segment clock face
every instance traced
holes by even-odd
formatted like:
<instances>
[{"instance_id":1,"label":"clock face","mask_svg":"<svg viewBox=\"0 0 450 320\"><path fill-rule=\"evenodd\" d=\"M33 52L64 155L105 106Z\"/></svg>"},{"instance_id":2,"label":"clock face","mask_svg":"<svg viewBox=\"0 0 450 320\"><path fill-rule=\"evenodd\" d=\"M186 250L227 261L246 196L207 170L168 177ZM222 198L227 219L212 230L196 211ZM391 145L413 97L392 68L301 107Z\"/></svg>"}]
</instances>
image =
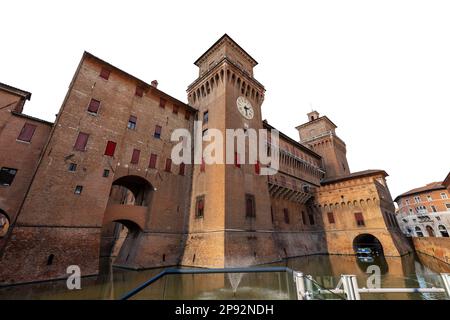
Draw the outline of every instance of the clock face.
<instances>
[{"instance_id":1,"label":"clock face","mask_svg":"<svg viewBox=\"0 0 450 320\"><path fill-rule=\"evenodd\" d=\"M245 118L250 120L251 119L254 117L254 111L252 106L250 102L244 97L240 96L237 100L237 107L239 111L242 115Z\"/></svg>"}]
</instances>

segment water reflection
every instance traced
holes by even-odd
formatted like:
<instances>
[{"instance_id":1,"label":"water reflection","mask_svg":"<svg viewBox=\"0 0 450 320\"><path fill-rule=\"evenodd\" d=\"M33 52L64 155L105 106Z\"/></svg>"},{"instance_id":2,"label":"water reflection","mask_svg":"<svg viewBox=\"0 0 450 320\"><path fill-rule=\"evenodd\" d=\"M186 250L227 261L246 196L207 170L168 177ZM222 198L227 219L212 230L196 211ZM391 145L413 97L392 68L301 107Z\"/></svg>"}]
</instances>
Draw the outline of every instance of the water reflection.
<instances>
[{"instance_id":1,"label":"water reflection","mask_svg":"<svg viewBox=\"0 0 450 320\"><path fill-rule=\"evenodd\" d=\"M378 257L372 262L364 262L353 256L327 255L294 258L270 265L284 266L312 275L315 281L325 288L334 288L338 283L341 274L355 274L358 278L358 286L367 288L367 282L371 274L366 272L369 265L378 265L381 271L381 287L423 287L442 286L438 273L445 272L450 272L450 265L444 263L431 257L422 255L409 255L401 258L395 257ZM159 280L141 292L135 299L296 299L295 291L291 275L284 273L271 273L245 274L232 275L220 274L200 274L170 275ZM161 269L153 269L141 271L134 271L114 268L106 262L102 267L100 276L83 278L81 290L67 290L65 281L56 281L0 288L0 299L117 299L161 271ZM442 294L392 294L363 294L362 299L442 299L446 296Z\"/></svg>"}]
</instances>

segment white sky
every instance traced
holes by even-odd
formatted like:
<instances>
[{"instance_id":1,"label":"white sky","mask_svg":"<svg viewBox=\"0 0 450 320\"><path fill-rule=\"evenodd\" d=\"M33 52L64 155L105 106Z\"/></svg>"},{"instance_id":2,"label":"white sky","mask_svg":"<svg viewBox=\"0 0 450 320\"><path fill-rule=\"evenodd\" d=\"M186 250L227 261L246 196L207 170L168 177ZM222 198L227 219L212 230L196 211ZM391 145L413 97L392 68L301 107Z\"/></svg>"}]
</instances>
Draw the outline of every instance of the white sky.
<instances>
[{"instance_id":1,"label":"white sky","mask_svg":"<svg viewBox=\"0 0 450 320\"><path fill-rule=\"evenodd\" d=\"M260 63L255 70L255 76L266 88L266 99L263 105L263 115L271 124L297 140L296 126L306 121L311 105L338 125L337 133L347 144L349 162L352 172L367 169L385 169L390 175L388 182L393 196L429 182L443 180L450 169L449 161L450 71L450 1L362 1L130 1L15 1L2 2L0 24L1 43L0 58L0 81L31 92L33 98L26 104L25 113L52 121L59 109L82 53L86 50L147 82L158 79L160 89L186 102L186 88L197 76L197 69L192 63L221 36L226 32Z\"/></svg>"}]
</instances>

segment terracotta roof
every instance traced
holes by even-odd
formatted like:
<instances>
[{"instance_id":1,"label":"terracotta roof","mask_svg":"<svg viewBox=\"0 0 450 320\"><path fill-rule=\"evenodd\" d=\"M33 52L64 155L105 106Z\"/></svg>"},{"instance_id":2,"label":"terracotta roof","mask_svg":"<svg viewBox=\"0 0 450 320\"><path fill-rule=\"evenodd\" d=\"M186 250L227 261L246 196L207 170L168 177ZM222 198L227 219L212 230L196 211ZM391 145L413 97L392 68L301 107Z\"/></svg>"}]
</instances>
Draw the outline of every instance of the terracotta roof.
<instances>
[{"instance_id":1,"label":"terracotta roof","mask_svg":"<svg viewBox=\"0 0 450 320\"><path fill-rule=\"evenodd\" d=\"M343 176L325 178L321 181L321 185L334 183L352 179L376 175L377 174L381 174L385 177L389 175L383 170L374 169L370 169L368 170L367 170L356 172Z\"/></svg>"},{"instance_id":2,"label":"terracotta roof","mask_svg":"<svg viewBox=\"0 0 450 320\"><path fill-rule=\"evenodd\" d=\"M441 183L443 182L433 182L424 186L410 190L402 194L401 194L394 199L394 201L398 202L397 201L399 198L412 195L435 190L445 189L445 186Z\"/></svg>"}]
</instances>

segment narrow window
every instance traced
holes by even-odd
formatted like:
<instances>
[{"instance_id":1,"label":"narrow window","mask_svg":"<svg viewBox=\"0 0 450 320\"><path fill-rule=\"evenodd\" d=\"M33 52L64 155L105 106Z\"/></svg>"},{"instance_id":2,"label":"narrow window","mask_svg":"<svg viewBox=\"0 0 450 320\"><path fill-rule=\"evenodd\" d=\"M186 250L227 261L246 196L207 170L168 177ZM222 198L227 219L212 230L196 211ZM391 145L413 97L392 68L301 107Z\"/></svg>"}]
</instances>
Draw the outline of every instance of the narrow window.
<instances>
[{"instance_id":1,"label":"narrow window","mask_svg":"<svg viewBox=\"0 0 450 320\"><path fill-rule=\"evenodd\" d=\"M255 165L255 174L259 175L260 173L260 163L258 160Z\"/></svg>"},{"instance_id":2,"label":"narrow window","mask_svg":"<svg viewBox=\"0 0 450 320\"><path fill-rule=\"evenodd\" d=\"M157 156L156 154L151 154L149 164L149 168L156 168Z\"/></svg>"},{"instance_id":3,"label":"narrow window","mask_svg":"<svg viewBox=\"0 0 450 320\"><path fill-rule=\"evenodd\" d=\"M236 152L235 151L234 158L234 165L239 168L241 167L239 156L240 155Z\"/></svg>"},{"instance_id":4,"label":"narrow window","mask_svg":"<svg viewBox=\"0 0 450 320\"><path fill-rule=\"evenodd\" d=\"M289 224L290 223L289 212L287 208L284 208L283 210L284 216L284 220L286 224Z\"/></svg>"},{"instance_id":5,"label":"narrow window","mask_svg":"<svg viewBox=\"0 0 450 320\"><path fill-rule=\"evenodd\" d=\"M205 196L198 196L196 199L196 212L195 214L196 218L203 218L204 216Z\"/></svg>"},{"instance_id":6,"label":"narrow window","mask_svg":"<svg viewBox=\"0 0 450 320\"><path fill-rule=\"evenodd\" d=\"M91 99L88 107L87 111L91 113L97 114L100 106L100 101L95 99Z\"/></svg>"},{"instance_id":7,"label":"narrow window","mask_svg":"<svg viewBox=\"0 0 450 320\"><path fill-rule=\"evenodd\" d=\"M74 146L74 150L79 151L85 151L86 149L87 142L90 135L82 132L79 132L76 142Z\"/></svg>"},{"instance_id":8,"label":"narrow window","mask_svg":"<svg viewBox=\"0 0 450 320\"><path fill-rule=\"evenodd\" d=\"M435 206L434 205L432 206L431 207L432 212L437 212L437 210Z\"/></svg>"},{"instance_id":9,"label":"narrow window","mask_svg":"<svg viewBox=\"0 0 450 320\"><path fill-rule=\"evenodd\" d=\"M172 160L168 158L169 159L166 159L165 167L165 171L167 172L171 172L171 166Z\"/></svg>"},{"instance_id":10,"label":"narrow window","mask_svg":"<svg viewBox=\"0 0 450 320\"><path fill-rule=\"evenodd\" d=\"M127 127L128 129L135 130L137 125L137 117L132 115L129 118L128 124Z\"/></svg>"},{"instance_id":11,"label":"narrow window","mask_svg":"<svg viewBox=\"0 0 450 320\"><path fill-rule=\"evenodd\" d=\"M53 264L54 256L54 254L50 254L48 257L47 262L47 266L49 266Z\"/></svg>"},{"instance_id":12,"label":"narrow window","mask_svg":"<svg viewBox=\"0 0 450 320\"><path fill-rule=\"evenodd\" d=\"M179 106L175 104L173 104L173 112L174 114L178 114Z\"/></svg>"},{"instance_id":13,"label":"narrow window","mask_svg":"<svg viewBox=\"0 0 450 320\"><path fill-rule=\"evenodd\" d=\"M132 157L131 160L131 164L138 164L140 155L140 150L138 149L133 149Z\"/></svg>"},{"instance_id":14,"label":"narrow window","mask_svg":"<svg viewBox=\"0 0 450 320\"><path fill-rule=\"evenodd\" d=\"M328 212L327 214L328 216L328 220L329 224L334 224L335 222L334 214L333 212Z\"/></svg>"},{"instance_id":15,"label":"narrow window","mask_svg":"<svg viewBox=\"0 0 450 320\"><path fill-rule=\"evenodd\" d=\"M166 102L166 100L164 98L160 98L159 106L162 108L165 108Z\"/></svg>"},{"instance_id":16,"label":"narrow window","mask_svg":"<svg viewBox=\"0 0 450 320\"><path fill-rule=\"evenodd\" d=\"M139 97L143 97L144 89L140 86L136 86L135 93L135 95Z\"/></svg>"},{"instance_id":17,"label":"narrow window","mask_svg":"<svg viewBox=\"0 0 450 320\"><path fill-rule=\"evenodd\" d=\"M68 171L73 172L75 172L77 168L77 164L74 163L70 163L68 169Z\"/></svg>"},{"instance_id":18,"label":"narrow window","mask_svg":"<svg viewBox=\"0 0 450 320\"><path fill-rule=\"evenodd\" d=\"M306 214L303 210L302 213L302 221L304 225L307 225L307 219Z\"/></svg>"},{"instance_id":19,"label":"narrow window","mask_svg":"<svg viewBox=\"0 0 450 320\"><path fill-rule=\"evenodd\" d=\"M192 113L188 110L186 110L185 113L185 118L186 120L190 120L191 114Z\"/></svg>"},{"instance_id":20,"label":"narrow window","mask_svg":"<svg viewBox=\"0 0 450 320\"><path fill-rule=\"evenodd\" d=\"M108 141L106 147L104 155L109 156L114 156L116 145L116 143L112 141Z\"/></svg>"},{"instance_id":21,"label":"narrow window","mask_svg":"<svg viewBox=\"0 0 450 320\"><path fill-rule=\"evenodd\" d=\"M365 226L365 224L363 216L361 212L357 212L353 215L355 215L355 218L357 226Z\"/></svg>"},{"instance_id":22,"label":"narrow window","mask_svg":"<svg viewBox=\"0 0 450 320\"><path fill-rule=\"evenodd\" d=\"M101 176L105 177L109 177L110 170L106 169L103 170L103 175Z\"/></svg>"},{"instance_id":23,"label":"narrow window","mask_svg":"<svg viewBox=\"0 0 450 320\"><path fill-rule=\"evenodd\" d=\"M158 125L155 126L154 136L155 138L160 139L161 137L161 135L162 127Z\"/></svg>"},{"instance_id":24,"label":"narrow window","mask_svg":"<svg viewBox=\"0 0 450 320\"><path fill-rule=\"evenodd\" d=\"M35 130L37 126L32 124L26 123L25 123L17 139L18 140L28 142L30 142L34 134Z\"/></svg>"},{"instance_id":25,"label":"narrow window","mask_svg":"<svg viewBox=\"0 0 450 320\"><path fill-rule=\"evenodd\" d=\"M16 169L4 167L3 166L0 170L0 185L3 186L9 186L12 184L16 174L18 170Z\"/></svg>"},{"instance_id":26,"label":"narrow window","mask_svg":"<svg viewBox=\"0 0 450 320\"><path fill-rule=\"evenodd\" d=\"M179 175L180 175L184 176L185 174L185 164L183 163L181 163L179 167Z\"/></svg>"},{"instance_id":27,"label":"narrow window","mask_svg":"<svg viewBox=\"0 0 450 320\"><path fill-rule=\"evenodd\" d=\"M82 193L83 187L84 186L78 185L77 185L74 192L75 194L80 195Z\"/></svg>"},{"instance_id":28,"label":"narrow window","mask_svg":"<svg viewBox=\"0 0 450 320\"><path fill-rule=\"evenodd\" d=\"M271 207L271 221L273 224L274 220L274 213L272 205Z\"/></svg>"},{"instance_id":29,"label":"narrow window","mask_svg":"<svg viewBox=\"0 0 450 320\"><path fill-rule=\"evenodd\" d=\"M255 207L255 199L254 195L248 194L245 195L246 207L246 217L254 217L256 216Z\"/></svg>"},{"instance_id":30,"label":"narrow window","mask_svg":"<svg viewBox=\"0 0 450 320\"><path fill-rule=\"evenodd\" d=\"M207 111L206 110L203 114L203 124L207 124L209 119L209 112Z\"/></svg>"},{"instance_id":31,"label":"narrow window","mask_svg":"<svg viewBox=\"0 0 450 320\"><path fill-rule=\"evenodd\" d=\"M308 215L309 219L309 223L310 225L314 225L315 224L314 215L313 213L309 213Z\"/></svg>"},{"instance_id":32,"label":"narrow window","mask_svg":"<svg viewBox=\"0 0 450 320\"><path fill-rule=\"evenodd\" d=\"M109 69L103 68L102 68L100 73L99 76L104 79L107 80L108 80L111 72Z\"/></svg>"}]
</instances>

